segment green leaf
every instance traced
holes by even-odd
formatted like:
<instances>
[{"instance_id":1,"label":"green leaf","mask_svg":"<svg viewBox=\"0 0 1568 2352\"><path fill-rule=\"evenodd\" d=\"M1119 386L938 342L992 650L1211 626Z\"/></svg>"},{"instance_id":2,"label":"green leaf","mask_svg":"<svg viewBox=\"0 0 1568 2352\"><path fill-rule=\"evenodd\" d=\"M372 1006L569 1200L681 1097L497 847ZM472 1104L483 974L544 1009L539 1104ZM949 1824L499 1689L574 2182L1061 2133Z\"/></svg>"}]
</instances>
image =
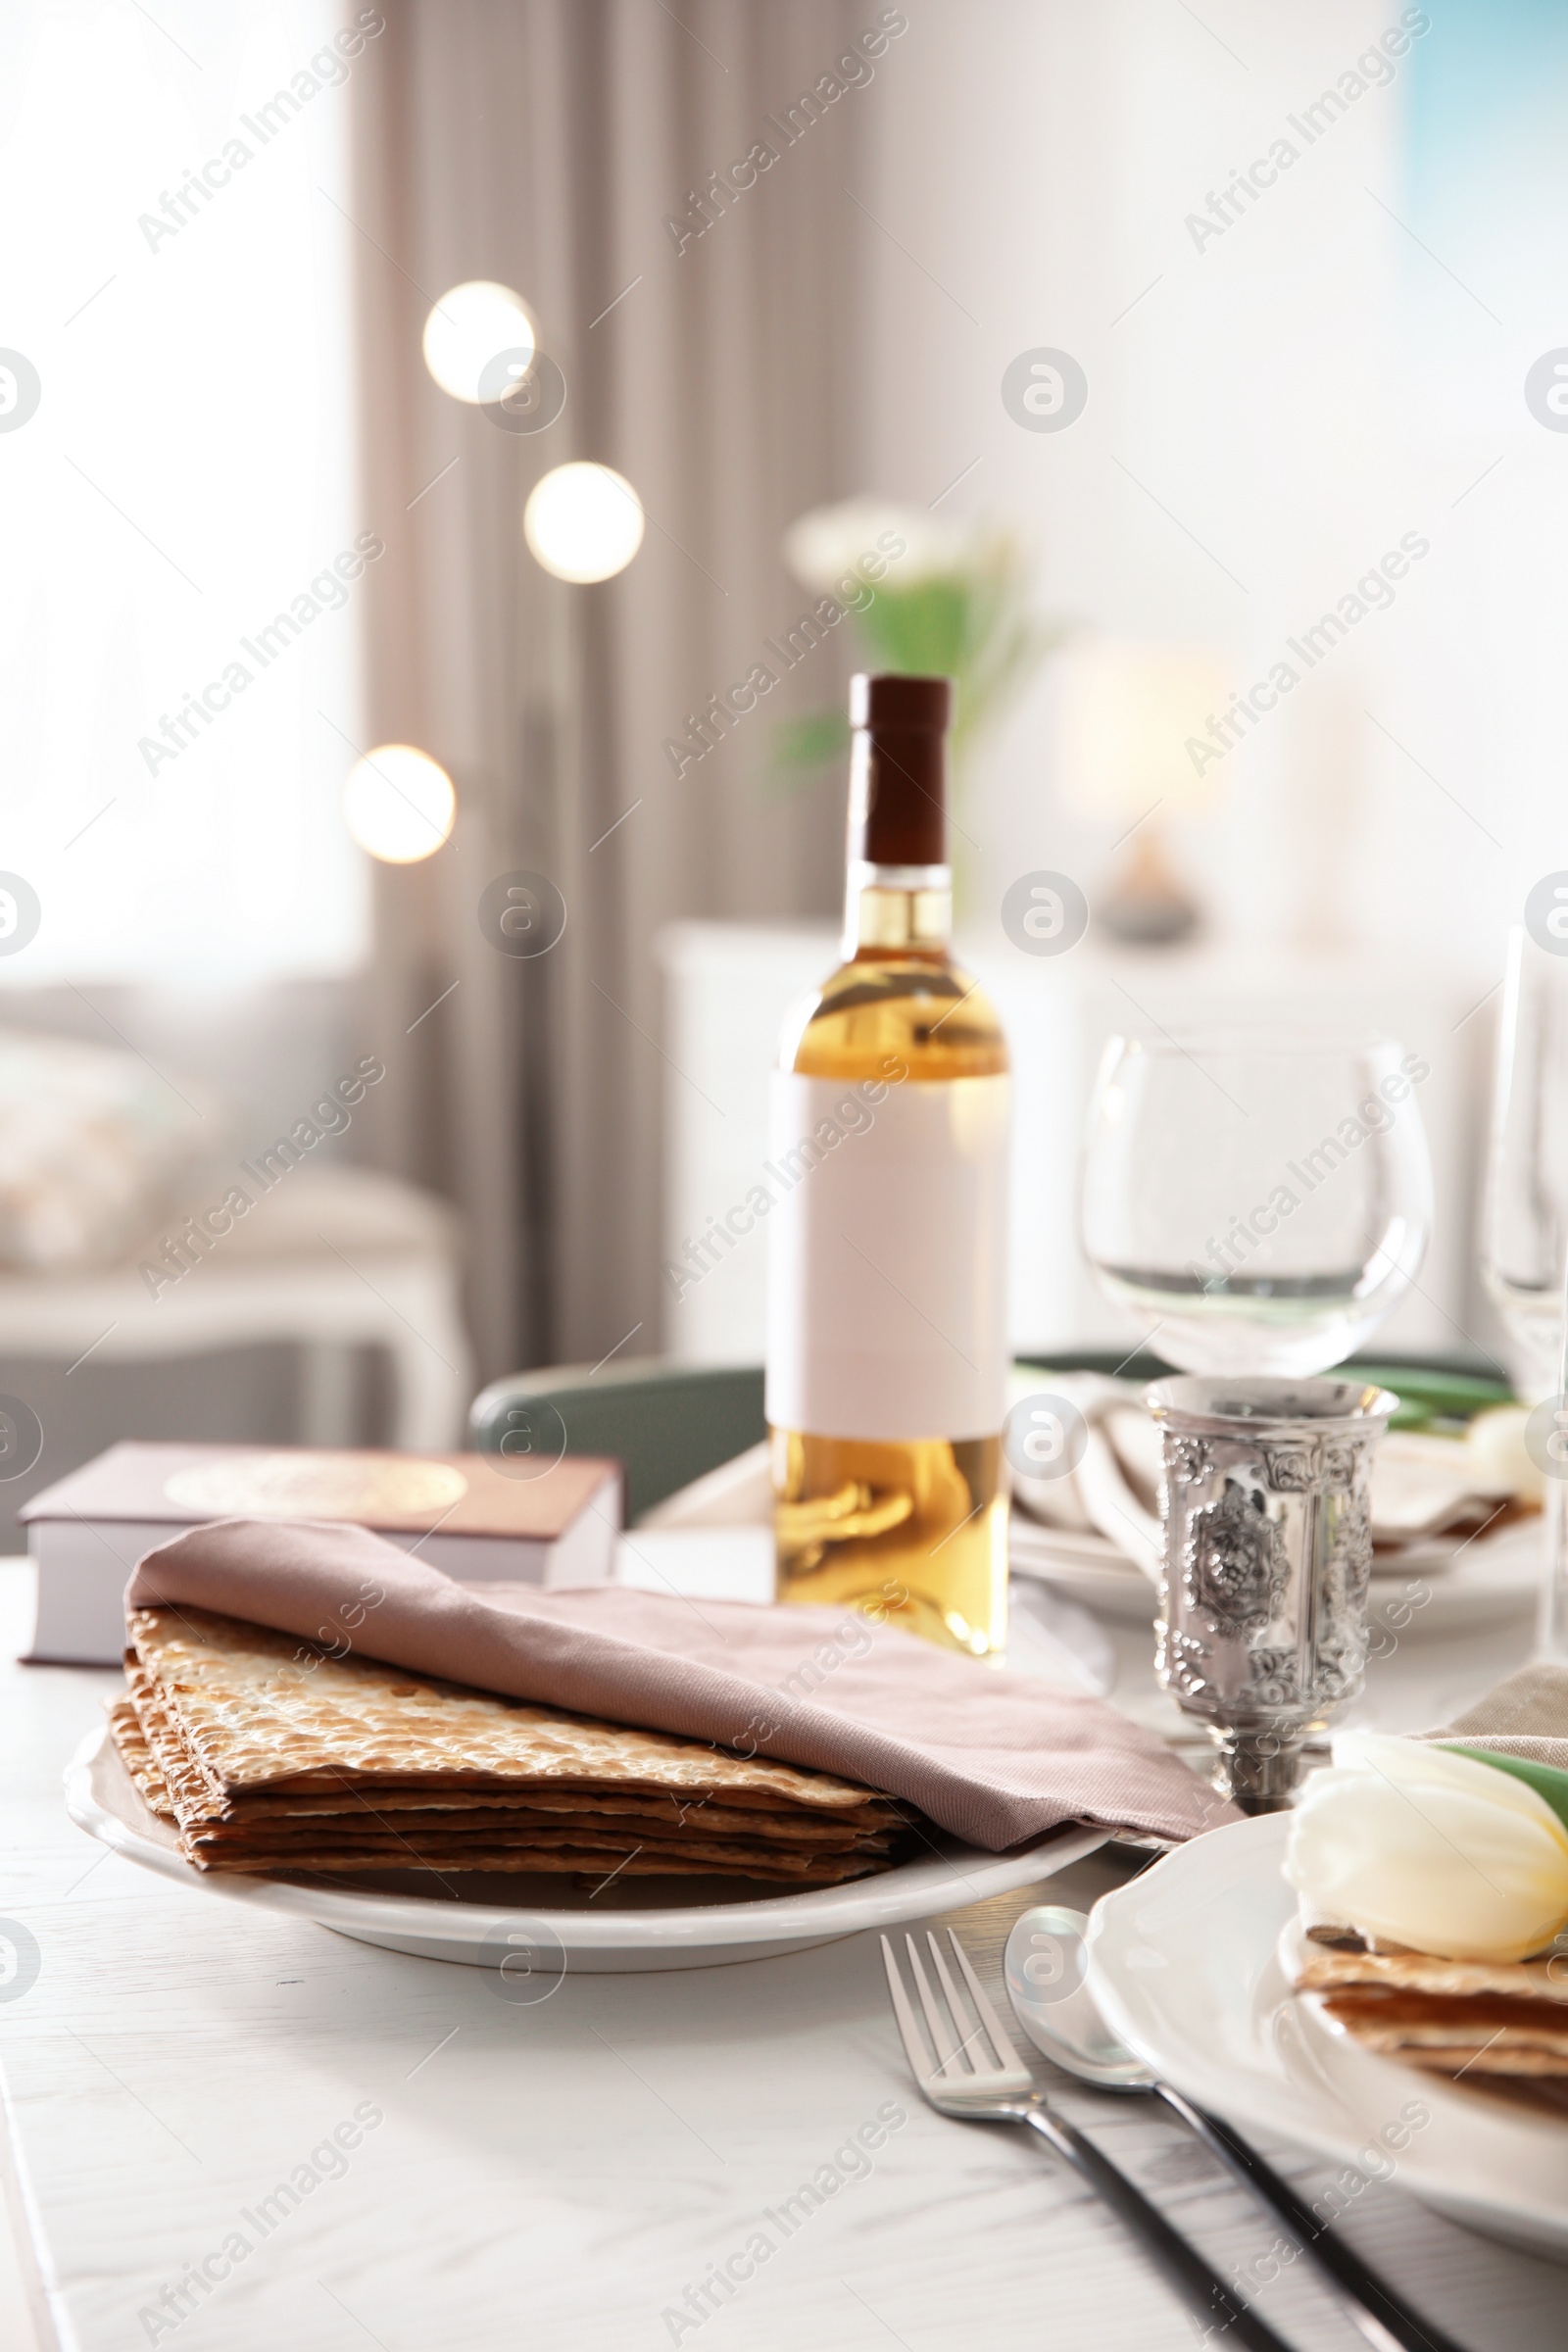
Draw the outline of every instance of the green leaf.
<instances>
[{"instance_id":1,"label":"green leaf","mask_svg":"<svg viewBox=\"0 0 1568 2352\"><path fill-rule=\"evenodd\" d=\"M1484 1747L1444 1741L1443 1745L1450 1752L1463 1754L1514 1777L1536 1789L1568 1830L1568 1771L1525 1757L1492 1751Z\"/></svg>"},{"instance_id":2,"label":"green leaf","mask_svg":"<svg viewBox=\"0 0 1568 2352\"><path fill-rule=\"evenodd\" d=\"M862 632L882 667L905 674L956 676L967 663L974 641L973 590L967 581L954 577L932 577L906 589L880 588L858 616Z\"/></svg>"},{"instance_id":3,"label":"green leaf","mask_svg":"<svg viewBox=\"0 0 1568 2352\"><path fill-rule=\"evenodd\" d=\"M1390 1390L1401 1399L1388 1426L1395 1431L1425 1431L1441 1426L1464 1425L1477 1413L1513 1400L1508 1384L1479 1375L1458 1375L1404 1366L1378 1366L1357 1362L1350 1369L1355 1375Z\"/></svg>"},{"instance_id":4,"label":"green leaf","mask_svg":"<svg viewBox=\"0 0 1568 2352\"><path fill-rule=\"evenodd\" d=\"M773 758L776 768L806 769L822 767L841 757L849 742L849 724L845 712L836 707L779 721L773 734Z\"/></svg>"},{"instance_id":5,"label":"green leaf","mask_svg":"<svg viewBox=\"0 0 1568 2352\"><path fill-rule=\"evenodd\" d=\"M954 681L953 749L956 783L961 781L969 747L1019 690L1047 652L1066 633L1061 626L1043 626L1029 612L1029 581L1021 554L1004 536L997 536L963 568L902 585L894 577L884 578L854 617L864 652L864 667L902 674L946 675ZM772 734L771 772L779 781L818 773L842 756L848 742L848 728L839 712L823 711L781 722Z\"/></svg>"}]
</instances>

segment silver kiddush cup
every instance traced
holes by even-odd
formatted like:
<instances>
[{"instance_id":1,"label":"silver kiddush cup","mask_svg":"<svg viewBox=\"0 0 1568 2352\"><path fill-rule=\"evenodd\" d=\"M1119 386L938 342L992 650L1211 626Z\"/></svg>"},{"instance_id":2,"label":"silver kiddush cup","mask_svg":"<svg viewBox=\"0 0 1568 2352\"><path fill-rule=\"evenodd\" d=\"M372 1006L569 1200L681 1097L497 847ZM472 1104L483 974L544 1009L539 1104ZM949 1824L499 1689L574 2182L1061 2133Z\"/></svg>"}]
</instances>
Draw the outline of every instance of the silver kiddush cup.
<instances>
[{"instance_id":1,"label":"silver kiddush cup","mask_svg":"<svg viewBox=\"0 0 1568 2352\"><path fill-rule=\"evenodd\" d=\"M1306 1737L1364 1687L1366 1605L1372 1551L1369 1489L1373 1452L1398 1398L1375 1385L1332 1379L1176 1377L1153 1384L1145 1396L1163 1439L1161 1615L1156 1622L1156 1672L1184 1711L1203 1723L1220 1753L1214 1785L1250 1815L1281 1809L1291 1803Z\"/></svg>"}]
</instances>

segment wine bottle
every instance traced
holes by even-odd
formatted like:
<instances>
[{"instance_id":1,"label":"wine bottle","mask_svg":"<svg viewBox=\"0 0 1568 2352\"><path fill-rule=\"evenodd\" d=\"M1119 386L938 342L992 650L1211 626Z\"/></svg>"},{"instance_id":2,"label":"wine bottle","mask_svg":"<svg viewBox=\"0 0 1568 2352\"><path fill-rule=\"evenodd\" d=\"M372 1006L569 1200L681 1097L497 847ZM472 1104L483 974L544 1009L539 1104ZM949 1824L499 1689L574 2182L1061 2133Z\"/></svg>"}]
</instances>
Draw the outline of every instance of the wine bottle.
<instances>
[{"instance_id":1,"label":"wine bottle","mask_svg":"<svg viewBox=\"0 0 1568 2352\"><path fill-rule=\"evenodd\" d=\"M1006 1501L1000 1455L1006 1370L1005 1247L1009 1082L1006 1046L992 1006L950 957L952 889L946 850L944 749L952 687L943 677L858 675L851 683L852 748L844 962L787 1021L772 1085L769 1172L780 1192L769 1217L767 1407L780 1599L854 1607L977 1656L1000 1656L1006 1629Z\"/></svg>"}]
</instances>

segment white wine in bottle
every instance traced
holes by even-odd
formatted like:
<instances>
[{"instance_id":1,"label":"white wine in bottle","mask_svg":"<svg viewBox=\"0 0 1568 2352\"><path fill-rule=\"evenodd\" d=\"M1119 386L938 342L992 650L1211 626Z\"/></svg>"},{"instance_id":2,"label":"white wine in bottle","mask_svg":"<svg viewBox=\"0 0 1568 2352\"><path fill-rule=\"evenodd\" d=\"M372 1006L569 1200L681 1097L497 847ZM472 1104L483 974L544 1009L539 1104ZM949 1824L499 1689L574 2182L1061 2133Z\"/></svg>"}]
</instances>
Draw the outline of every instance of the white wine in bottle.
<instances>
[{"instance_id":1,"label":"white wine in bottle","mask_svg":"<svg viewBox=\"0 0 1568 2352\"><path fill-rule=\"evenodd\" d=\"M787 1022L773 1083L769 1172L782 1194L770 1214L767 1391L780 1599L858 1608L975 1656L1001 1656L1006 1634L1006 1500L1000 1458L1006 1373L1005 1251L1009 1083L1006 1045L987 1000L950 958L951 877L946 858L944 748L952 689L946 678L864 674L854 679L845 962Z\"/></svg>"}]
</instances>

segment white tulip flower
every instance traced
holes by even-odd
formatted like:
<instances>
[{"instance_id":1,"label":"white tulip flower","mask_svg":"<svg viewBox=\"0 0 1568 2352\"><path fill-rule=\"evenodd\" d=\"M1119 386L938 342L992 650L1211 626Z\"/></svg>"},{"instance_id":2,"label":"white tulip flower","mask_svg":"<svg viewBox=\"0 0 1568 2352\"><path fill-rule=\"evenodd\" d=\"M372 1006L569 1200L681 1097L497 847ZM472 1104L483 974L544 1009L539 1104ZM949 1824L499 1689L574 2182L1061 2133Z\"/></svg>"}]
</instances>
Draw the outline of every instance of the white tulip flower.
<instances>
[{"instance_id":1,"label":"white tulip flower","mask_svg":"<svg viewBox=\"0 0 1568 2352\"><path fill-rule=\"evenodd\" d=\"M893 557L887 568L890 583L908 588L923 579L962 572L971 567L988 537L971 524L935 518L926 509L862 496L812 511L797 519L784 533L783 554L788 568L802 585L818 593L829 593L869 557L890 556L890 541L902 543L904 553Z\"/></svg>"},{"instance_id":2,"label":"white tulip flower","mask_svg":"<svg viewBox=\"0 0 1568 2352\"><path fill-rule=\"evenodd\" d=\"M1311 1920L1350 1926L1362 1934L1444 1958L1510 1963L1541 1952L1568 1923L1568 1829L1538 1790L1508 1772L1436 1744L1353 1732L1335 1739L1333 1767L1309 1777L1292 1819L1284 1872Z\"/></svg>"},{"instance_id":3,"label":"white tulip flower","mask_svg":"<svg viewBox=\"0 0 1568 2352\"><path fill-rule=\"evenodd\" d=\"M1464 1442L1466 1464L1475 1479L1478 1492L1498 1495L1513 1494L1522 1500L1539 1504L1544 1501L1545 1480L1526 1448L1525 1432L1532 1409L1524 1403L1494 1406L1475 1415L1468 1425Z\"/></svg>"}]
</instances>

